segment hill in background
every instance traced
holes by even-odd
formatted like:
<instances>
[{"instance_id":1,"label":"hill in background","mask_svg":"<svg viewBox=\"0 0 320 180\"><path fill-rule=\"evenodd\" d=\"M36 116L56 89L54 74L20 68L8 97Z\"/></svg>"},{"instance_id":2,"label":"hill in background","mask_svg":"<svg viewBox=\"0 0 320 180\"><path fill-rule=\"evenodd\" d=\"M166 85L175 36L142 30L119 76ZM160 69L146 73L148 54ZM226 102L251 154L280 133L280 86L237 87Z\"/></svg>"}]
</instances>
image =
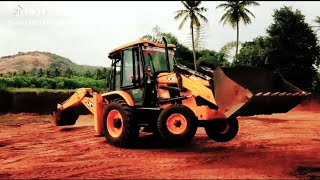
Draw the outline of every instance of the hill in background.
<instances>
[{"instance_id":1,"label":"hill in background","mask_svg":"<svg viewBox=\"0 0 320 180\"><path fill-rule=\"evenodd\" d=\"M97 66L79 65L73 62L69 59L49 52L41 52L36 51L32 52L26 52L28 53L21 52L17 53L19 54L6 56L0 58L0 73L30 71L34 69L38 69L42 68L43 70L53 68L58 68L62 70L69 68L82 73L88 70L91 71L96 71L94 70L104 68L101 66Z\"/></svg>"}]
</instances>

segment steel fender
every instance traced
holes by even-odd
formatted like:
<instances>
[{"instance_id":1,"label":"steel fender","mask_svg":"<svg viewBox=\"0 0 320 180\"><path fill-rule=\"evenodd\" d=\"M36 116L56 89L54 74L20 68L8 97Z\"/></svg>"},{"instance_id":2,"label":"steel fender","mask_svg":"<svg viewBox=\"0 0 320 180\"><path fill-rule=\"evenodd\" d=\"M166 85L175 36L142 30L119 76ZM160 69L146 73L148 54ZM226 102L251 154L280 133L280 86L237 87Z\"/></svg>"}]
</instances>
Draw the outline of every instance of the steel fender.
<instances>
[{"instance_id":1,"label":"steel fender","mask_svg":"<svg viewBox=\"0 0 320 180\"><path fill-rule=\"evenodd\" d=\"M102 96L103 97L107 99L108 99L107 97L113 96L117 96L117 95L123 98L129 106L134 106L134 102L130 95L131 94L126 93L128 92L122 91L113 91L111 92L103 93Z\"/></svg>"}]
</instances>

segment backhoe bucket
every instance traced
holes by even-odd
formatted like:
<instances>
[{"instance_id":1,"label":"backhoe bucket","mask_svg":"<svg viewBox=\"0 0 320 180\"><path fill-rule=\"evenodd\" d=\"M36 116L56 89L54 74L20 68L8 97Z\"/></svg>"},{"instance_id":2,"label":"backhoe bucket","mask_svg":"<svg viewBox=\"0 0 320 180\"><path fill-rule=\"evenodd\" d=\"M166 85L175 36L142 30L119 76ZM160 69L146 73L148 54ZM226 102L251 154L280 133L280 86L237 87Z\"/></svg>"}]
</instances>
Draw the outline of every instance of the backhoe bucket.
<instances>
[{"instance_id":1,"label":"backhoe bucket","mask_svg":"<svg viewBox=\"0 0 320 180\"><path fill-rule=\"evenodd\" d=\"M58 126L64 126L73 125L75 124L77 119L78 119L79 115L74 109L75 108L68 108L62 111L60 110L55 111L54 114L55 125Z\"/></svg>"},{"instance_id":2,"label":"backhoe bucket","mask_svg":"<svg viewBox=\"0 0 320 180\"><path fill-rule=\"evenodd\" d=\"M227 117L246 116L257 115L262 114L283 113L287 112L302 102L310 93L307 93L298 88L287 81L278 73L262 68L241 67L223 68L218 67L213 71L214 87L215 96L217 104L222 112L224 112Z\"/></svg>"}]
</instances>

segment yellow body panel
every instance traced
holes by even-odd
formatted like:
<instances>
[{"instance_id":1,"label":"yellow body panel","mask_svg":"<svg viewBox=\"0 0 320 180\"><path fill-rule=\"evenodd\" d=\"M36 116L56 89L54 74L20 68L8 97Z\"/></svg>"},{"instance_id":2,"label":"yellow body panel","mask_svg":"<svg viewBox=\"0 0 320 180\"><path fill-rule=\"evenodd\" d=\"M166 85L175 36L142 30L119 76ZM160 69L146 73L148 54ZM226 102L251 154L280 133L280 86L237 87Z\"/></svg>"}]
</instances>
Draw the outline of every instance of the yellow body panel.
<instances>
[{"instance_id":1,"label":"yellow body panel","mask_svg":"<svg viewBox=\"0 0 320 180\"><path fill-rule=\"evenodd\" d=\"M109 92L102 94L102 97L105 97L114 95L118 95L122 97L126 102L129 106L134 106L134 102L130 95L126 92L124 91L111 91L113 92Z\"/></svg>"},{"instance_id":2,"label":"yellow body panel","mask_svg":"<svg viewBox=\"0 0 320 180\"><path fill-rule=\"evenodd\" d=\"M182 80L182 85L185 90L179 93L182 96L192 96L188 98L183 100L182 99L182 104L190 108L195 114L199 120L211 120L216 119L225 118L224 114L218 110L214 109L210 109L209 106L198 106L195 99L198 95L199 96L213 104L216 105L216 102L212 92L209 86L209 82L207 81L192 75L188 76L181 74ZM175 73L162 73L158 75L158 82L159 86L166 86L169 84L178 84L178 80ZM169 99L168 95L169 91L158 88L158 98ZM166 108L170 106L170 103L160 105L160 108Z\"/></svg>"},{"instance_id":3,"label":"yellow body panel","mask_svg":"<svg viewBox=\"0 0 320 180\"><path fill-rule=\"evenodd\" d=\"M155 43L147 40L141 39L142 40L135 41L121 46L114 49L110 51L109 55L111 55L125 49L136 45L148 43L147 44L157 47L159 47L164 48L164 44L159 43ZM168 48L174 48L177 47L173 44L168 44Z\"/></svg>"}]
</instances>

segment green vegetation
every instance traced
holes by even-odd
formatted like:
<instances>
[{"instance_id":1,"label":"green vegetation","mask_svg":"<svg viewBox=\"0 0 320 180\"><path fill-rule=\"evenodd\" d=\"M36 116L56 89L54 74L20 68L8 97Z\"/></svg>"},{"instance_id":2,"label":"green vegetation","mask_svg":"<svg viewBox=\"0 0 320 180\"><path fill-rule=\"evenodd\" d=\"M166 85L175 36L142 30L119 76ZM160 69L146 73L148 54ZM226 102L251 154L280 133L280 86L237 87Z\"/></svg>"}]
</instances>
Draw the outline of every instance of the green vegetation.
<instances>
[{"instance_id":1,"label":"green vegetation","mask_svg":"<svg viewBox=\"0 0 320 180\"><path fill-rule=\"evenodd\" d=\"M257 37L250 41L243 43L238 56L236 48L236 58L231 62L228 61L228 54L231 48L237 47L239 43L238 37L237 41L228 43L218 51L206 49L196 51L197 66L206 66L214 68L217 66L223 66L225 67L241 65L255 67L262 66L267 67L279 72L290 82L300 88L312 92L320 92L320 49L319 42L315 33L310 26L305 20L305 16L298 10L294 10L290 7L285 6L274 10L273 19L267 30L267 35ZM229 1L218 6L225 8L226 12L221 19L225 23L229 23L234 27L238 27L241 20L248 25L251 21L249 15L254 16L246 7L250 5L258 5L258 3L251 1ZM151 39L156 39L160 41L160 36L169 37L170 41L176 42L177 50L177 62L185 65L190 68L194 67L193 52L179 41L175 36L169 33L162 32L157 26L157 33L150 35L144 38ZM319 16L317 16L315 22L319 25Z\"/></svg>"},{"instance_id":2,"label":"green vegetation","mask_svg":"<svg viewBox=\"0 0 320 180\"><path fill-rule=\"evenodd\" d=\"M55 89L75 89L85 87L89 87L95 90L96 91L102 91L106 89L106 81L104 80L96 80L91 78L81 77L74 77L70 78L66 77L47 77L27 76L23 76L17 75L19 76L8 77L4 77L0 78L0 84L8 88L12 87L15 88L34 88Z\"/></svg>"},{"instance_id":3,"label":"green vegetation","mask_svg":"<svg viewBox=\"0 0 320 180\"><path fill-rule=\"evenodd\" d=\"M37 88L7 88L6 90L9 92L16 93L25 92L29 92L44 93L49 92L58 93L62 92L60 93L69 93L69 92L71 93L77 91L74 89L53 89Z\"/></svg>"},{"instance_id":4,"label":"green vegetation","mask_svg":"<svg viewBox=\"0 0 320 180\"><path fill-rule=\"evenodd\" d=\"M263 37L257 37L252 41L243 43L240 53L238 61L233 64L238 65L244 65L256 67L257 66L262 66L266 64L282 74L288 81L303 89L320 92L317 84L319 81L316 69L319 67L320 49L316 35L312 30L310 25L305 22L305 17L299 10L293 11L291 7L285 7L275 10L273 15L274 21L267 30L267 35Z\"/></svg>"},{"instance_id":5,"label":"green vegetation","mask_svg":"<svg viewBox=\"0 0 320 180\"><path fill-rule=\"evenodd\" d=\"M194 38L194 31L195 27L198 31L201 27L201 25L200 21L207 22L209 21L207 19L202 13L207 11L207 8L201 7L200 6L202 2L203 1L181 1L185 8L186 9L175 11L176 15L173 19L177 20L183 17L183 18L179 26L179 29L182 29L187 20L190 20L190 28L192 40L193 53L194 65L194 69L197 70L196 55L195 45Z\"/></svg>"},{"instance_id":6,"label":"green vegetation","mask_svg":"<svg viewBox=\"0 0 320 180\"><path fill-rule=\"evenodd\" d=\"M237 38L236 43L237 41L236 48L235 59L239 58L238 57L239 36L239 22L242 21L243 21L245 25L250 24L251 22L251 20L249 16L250 15L253 17L255 17L252 12L245 7L253 5L255 6L259 6L259 3L258 3L254 1L227 1L227 3L223 3L217 6L217 8L224 8L225 12L220 21L221 23L223 20L223 25L227 24L227 23L231 25L232 27L237 29Z\"/></svg>"},{"instance_id":7,"label":"green vegetation","mask_svg":"<svg viewBox=\"0 0 320 180\"><path fill-rule=\"evenodd\" d=\"M166 38L169 44L176 44L176 61L191 68L198 66L206 66L214 68L218 66L222 66L227 67L241 65L253 67L265 66L279 72L291 83L304 90L316 92L320 92L320 48L316 33L318 29L312 31L312 27L319 28L320 20L318 15L315 19L316 26L310 26L305 20L305 16L298 10L294 10L290 7L285 6L274 10L273 16L273 20L270 24L266 35L257 37L250 41L241 43L241 48L238 55L239 37L239 22L243 21L245 25L252 23L250 18L255 16L246 8L251 5L260 5L254 1L228 1L217 6L217 8L224 8L225 14L220 18L224 23L229 23L232 27L237 28L237 40L229 43L222 47L220 51L215 51L211 49L195 49L195 39L193 33L194 30L198 31L203 25L199 21L207 22L207 18L202 14L208 10L204 7L200 7L202 1L182 1L184 9L175 12L175 20L182 18L179 28L183 27L187 20L190 20L190 29L192 36L192 42L193 48L190 49L182 43L176 36L169 32L164 32L157 26L153 29L151 34L144 35L141 39L147 39L158 43L162 43L162 37ZM6 88L32 88L55 89L76 89L82 87L89 87L101 91L107 89L106 82L110 74L110 68L78 65L74 63L69 59L57 55L52 53L44 52L53 61L49 69L34 69L28 72L24 71L12 72L5 74L0 74L0 91L6 91ZM228 57L229 53L232 48L236 48L236 52L232 62L228 61ZM18 55L24 54L20 52Z\"/></svg>"},{"instance_id":8,"label":"green vegetation","mask_svg":"<svg viewBox=\"0 0 320 180\"><path fill-rule=\"evenodd\" d=\"M57 68L63 70L70 68L71 69L78 73L83 73L87 71L96 71L97 69L101 69L104 67L96 66L80 65L73 63L70 59L57 55L53 53L45 52L40 52L38 53L42 53L50 57L50 58L53 62L50 68L55 69L53 68Z\"/></svg>"},{"instance_id":9,"label":"green vegetation","mask_svg":"<svg viewBox=\"0 0 320 180\"><path fill-rule=\"evenodd\" d=\"M318 29L315 30L318 31L320 30L320 16L317 16L315 20L313 21L318 25L314 26Z\"/></svg>"}]
</instances>

